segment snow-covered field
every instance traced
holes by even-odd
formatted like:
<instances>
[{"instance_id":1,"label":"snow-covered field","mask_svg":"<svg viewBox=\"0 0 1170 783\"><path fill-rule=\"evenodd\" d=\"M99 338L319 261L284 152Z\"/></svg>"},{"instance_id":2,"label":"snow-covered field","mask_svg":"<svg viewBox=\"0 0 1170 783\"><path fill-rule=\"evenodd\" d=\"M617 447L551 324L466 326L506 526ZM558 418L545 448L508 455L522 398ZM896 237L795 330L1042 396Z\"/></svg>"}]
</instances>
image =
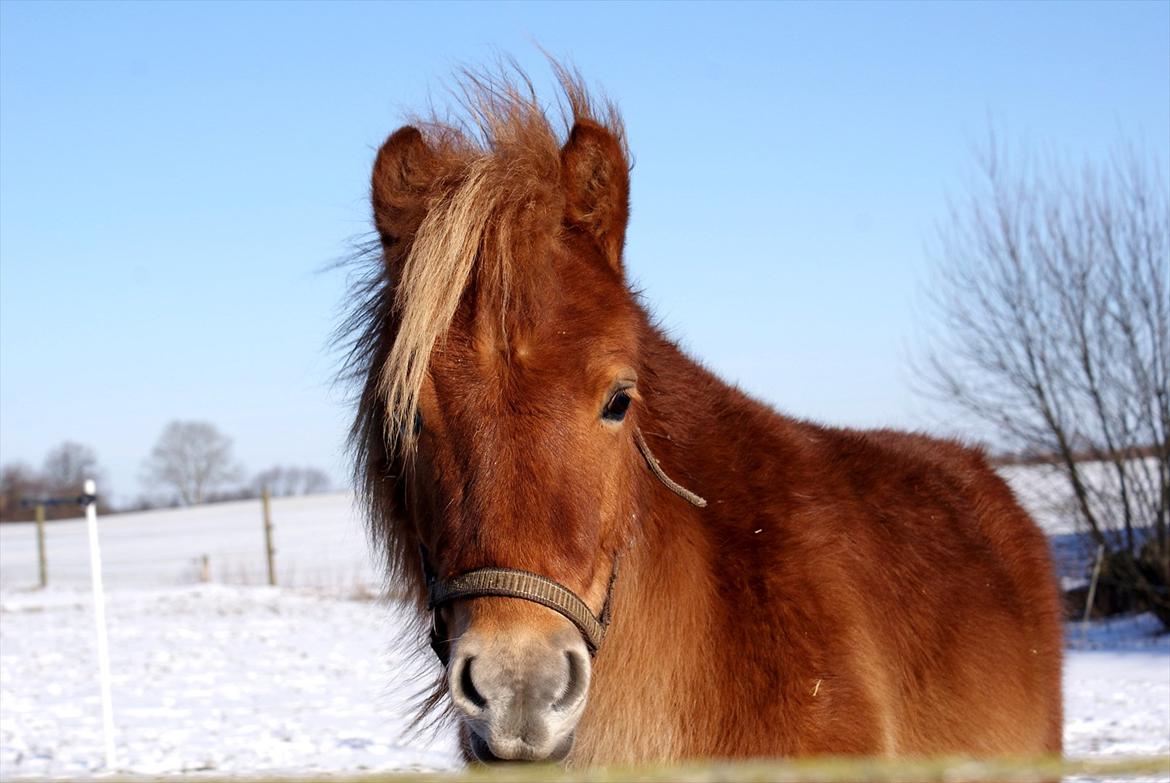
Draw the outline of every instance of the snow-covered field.
<instances>
[{"instance_id":1,"label":"snow-covered field","mask_svg":"<svg viewBox=\"0 0 1170 783\"><path fill-rule=\"evenodd\" d=\"M107 598L119 769L126 772L154 774L210 770L246 772L262 770L331 771L442 769L456 764L454 741L450 735L410 737L406 730L410 702L420 668L431 663L410 656L401 612L393 606L314 595L280 588L205 586L112 591ZM87 593L70 589L2 594L0 610L0 778L33 775L79 776L102 771L103 752L91 606Z\"/></svg>"},{"instance_id":2,"label":"snow-covered field","mask_svg":"<svg viewBox=\"0 0 1170 783\"><path fill-rule=\"evenodd\" d=\"M450 732L412 736L407 732L408 704L430 659L409 654L416 645L397 606L284 589L207 585L113 591L108 599L119 766L125 772L155 774L211 770L234 773L441 769L458 765ZM89 599L83 590L53 589L46 591L5 591L0 599L0 779L44 775L81 776L101 772L103 758ZM1066 671L1066 749L1072 756L1170 752L1170 636L1153 636L1155 624L1149 616L1093 625L1086 634L1070 625Z\"/></svg>"},{"instance_id":3,"label":"snow-covered field","mask_svg":"<svg viewBox=\"0 0 1170 783\"><path fill-rule=\"evenodd\" d=\"M411 656L419 646L396 605L352 599L380 583L350 494L336 494L275 500L272 506L279 588L262 587L267 580L260 502L248 501L102 517L100 527L109 609L119 767L124 772L155 774L211 770L229 773L441 769L458 765L452 734L409 734L410 697L417 690L420 667L433 666L428 656ZM0 779L43 775L82 776L101 772L103 764L85 526L79 520L49 523L47 533L50 589L37 590L35 529L31 524L0 525ZM1070 629L1066 669L1066 749L1072 756L1170 752L1170 636L1153 636L1155 623L1147 617ZM1043 505L1048 480L1031 468L1007 469L1009 479L1049 534L1067 534L1056 507ZM211 584L198 584L202 557L209 558Z\"/></svg>"},{"instance_id":4,"label":"snow-covered field","mask_svg":"<svg viewBox=\"0 0 1170 783\"><path fill-rule=\"evenodd\" d=\"M1095 622L1086 629L1079 623L1067 624L1064 681L1065 713L1065 751L1074 756L1170 754L1170 635L1160 632L1160 623L1151 615L1146 615Z\"/></svg>"},{"instance_id":5,"label":"snow-covered field","mask_svg":"<svg viewBox=\"0 0 1170 783\"><path fill-rule=\"evenodd\" d=\"M202 557L207 555L211 581L219 583L267 584L267 571L261 504L258 499L182 508L129 513L99 517L104 579L112 588L192 584L200 579ZM285 586L344 588L380 582L370 558L364 530L350 492L276 499L271 504L278 584ZM89 585L88 546L84 519L49 522L45 527L49 585L83 587ZM31 523L0 524L0 589L24 588L38 585L35 525Z\"/></svg>"}]
</instances>

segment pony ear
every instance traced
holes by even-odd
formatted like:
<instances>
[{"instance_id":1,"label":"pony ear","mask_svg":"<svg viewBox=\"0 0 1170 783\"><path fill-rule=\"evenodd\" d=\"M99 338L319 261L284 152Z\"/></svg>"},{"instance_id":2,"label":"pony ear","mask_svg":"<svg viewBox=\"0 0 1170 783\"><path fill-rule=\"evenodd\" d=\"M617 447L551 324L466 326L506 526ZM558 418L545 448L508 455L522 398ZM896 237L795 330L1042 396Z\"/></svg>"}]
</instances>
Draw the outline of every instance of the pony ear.
<instances>
[{"instance_id":1,"label":"pony ear","mask_svg":"<svg viewBox=\"0 0 1170 783\"><path fill-rule=\"evenodd\" d=\"M392 134L378 151L372 174L371 195L375 225L386 249L401 244L412 237L426 214L426 196L435 178L436 157L416 127L404 126Z\"/></svg>"},{"instance_id":2,"label":"pony ear","mask_svg":"<svg viewBox=\"0 0 1170 783\"><path fill-rule=\"evenodd\" d=\"M578 120L561 152L561 175L566 194L566 221L581 228L594 238L613 267L620 272L628 216L629 182L629 168L621 142L609 131L591 120Z\"/></svg>"}]
</instances>

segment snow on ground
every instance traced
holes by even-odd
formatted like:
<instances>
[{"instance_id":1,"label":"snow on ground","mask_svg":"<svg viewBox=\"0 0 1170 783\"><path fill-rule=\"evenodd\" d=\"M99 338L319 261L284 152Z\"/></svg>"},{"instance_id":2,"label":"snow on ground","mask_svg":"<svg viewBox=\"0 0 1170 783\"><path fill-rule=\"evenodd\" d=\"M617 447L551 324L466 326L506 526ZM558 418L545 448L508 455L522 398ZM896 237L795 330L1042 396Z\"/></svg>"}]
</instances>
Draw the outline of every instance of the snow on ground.
<instances>
[{"instance_id":1,"label":"snow on ground","mask_svg":"<svg viewBox=\"0 0 1170 783\"><path fill-rule=\"evenodd\" d=\"M413 738L405 735L409 703L418 669L402 644L408 637L400 610L378 603L327 598L271 588L209 586L113 592L108 605L118 759L122 771L151 774L206 770L241 772L263 770L340 771L450 768L455 762L455 746L450 736ZM103 755L91 605L84 592L48 591L44 593L4 593L0 599L0 778L30 775L84 775L101 770Z\"/></svg>"},{"instance_id":2,"label":"snow on ground","mask_svg":"<svg viewBox=\"0 0 1170 783\"><path fill-rule=\"evenodd\" d=\"M434 666L425 655L419 664L409 653L419 643L406 628L404 612L394 606L280 588L205 586L113 591L109 606L118 751L122 771L151 774L212 770L235 773L264 771L341 772L450 768L458 763L450 733L410 737L405 733L409 703L421 667ZM84 776L101 771L102 755L90 603L84 590L0 592L0 779L37 775ZM1080 627L1070 624L1065 680L1068 754L1080 756L1170 752L1170 636L1154 636L1156 623L1147 616Z\"/></svg>"},{"instance_id":3,"label":"snow on ground","mask_svg":"<svg viewBox=\"0 0 1170 783\"><path fill-rule=\"evenodd\" d=\"M1065 749L1071 755L1093 756L1100 755L1170 753L1170 634L1159 633L1160 624L1151 614L1092 623L1087 630L1078 623L1066 627L1065 698Z\"/></svg>"}]
</instances>

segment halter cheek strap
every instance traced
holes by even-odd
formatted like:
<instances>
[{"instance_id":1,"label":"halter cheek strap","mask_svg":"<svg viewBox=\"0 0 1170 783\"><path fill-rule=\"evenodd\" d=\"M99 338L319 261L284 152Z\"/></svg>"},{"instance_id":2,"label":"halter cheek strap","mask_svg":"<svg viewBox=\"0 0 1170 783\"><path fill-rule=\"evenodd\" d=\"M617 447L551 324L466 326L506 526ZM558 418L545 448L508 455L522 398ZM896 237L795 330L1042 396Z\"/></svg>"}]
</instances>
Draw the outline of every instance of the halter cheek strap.
<instances>
[{"instance_id":1,"label":"halter cheek strap","mask_svg":"<svg viewBox=\"0 0 1170 783\"><path fill-rule=\"evenodd\" d=\"M585 602L568 588L542 575L517 569L488 567L468 571L445 582L439 578L431 566L425 548L420 546L420 557L427 584L428 607L432 612L431 646L442 663L446 666L449 652L447 636L439 627L437 608L456 600L488 596L517 598L539 604L560 613L580 631L591 655L595 655L603 642L611 617L611 598L617 578L621 552L615 557L601 614L595 616ZM671 479L651 452L639 428L634 429L635 442L650 471L663 485L695 507L702 508L707 505L706 500Z\"/></svg>"}]
</instances>

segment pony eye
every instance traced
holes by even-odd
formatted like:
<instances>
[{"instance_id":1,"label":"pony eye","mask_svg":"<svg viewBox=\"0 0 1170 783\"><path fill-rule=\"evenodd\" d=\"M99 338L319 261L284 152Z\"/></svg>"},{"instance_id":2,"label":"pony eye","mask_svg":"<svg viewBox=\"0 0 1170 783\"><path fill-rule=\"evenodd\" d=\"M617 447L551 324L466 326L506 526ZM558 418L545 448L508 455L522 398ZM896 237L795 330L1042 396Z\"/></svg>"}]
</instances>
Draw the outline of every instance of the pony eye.
<instances>
[{"instance_id":1,"label":"pony eye","mask_svg":"<svg viewBox=\"0 0 1170 783\"><path fill-rule=\"evenodd\" d=\"M627 391L623 390L619 390L610 398L603 411L602 416L606 421L619 422L623 420L627 412L632 400Z\"/></svg>"}]
</instances>

